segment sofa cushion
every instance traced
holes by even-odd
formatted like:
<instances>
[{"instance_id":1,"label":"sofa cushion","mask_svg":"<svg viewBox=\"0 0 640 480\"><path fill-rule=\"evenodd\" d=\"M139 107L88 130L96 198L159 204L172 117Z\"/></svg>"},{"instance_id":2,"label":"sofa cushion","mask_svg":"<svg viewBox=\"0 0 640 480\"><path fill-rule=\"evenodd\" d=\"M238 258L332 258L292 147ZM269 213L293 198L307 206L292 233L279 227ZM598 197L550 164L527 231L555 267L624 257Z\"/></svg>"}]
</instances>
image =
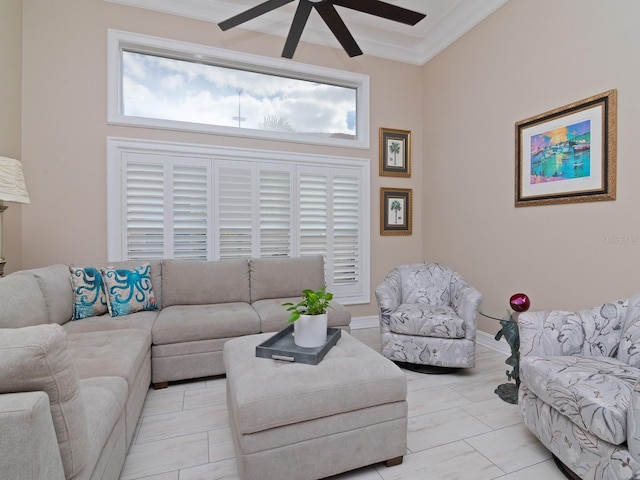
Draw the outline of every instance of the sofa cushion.
<instances>
[{"instance_id":1,"label":"sofa cushion","mask_svg":"<svg viewBox=\"0 0 640 480\"><path fill-rule=\"evenodd\" d=\"M87 423L84 404L80 392L78 375L67 348L67 339L62 327L56 323L16 329L0 329L0 393L38 391L43 391L48 394L54 426L66 477L72 477L80 472L87 460Z\"/></svg>"},{"instance_id":2,"label":"sofa cushion","mask_svg":"<svg viewBox=\"0 0 640 480\"><path fill-rule=\"evenodd\" d=\"M537 357L526 356L521 360L520 367L521 380L539 398L570 419L573 423L603 440L616 445L623 443L627 437L627 413L634 385L640 374L640 369L628 366L614 358L571 356Z\"/></svg>"},{"instance_id":3,"label":"sofa cushion","mask_svg":"<svg viewBox=\"0 0 640 480\"><path fill-rule=\"evenodd\" d=\"M287 298L265 299L256 301L251 304L260 318L260 326L261 332L277 332L287 327L289 314L286 310L287 307L283 307L282 303L290 302L296 304L303 298L301 297L285 297ZM334 301L330 301L330 307L327 312L328 324L329 327L347 327L350 323L351 319L351 315L347 309L342 305Z\"/></svg>"},{"instance_id":4,"label":"sofa cushion","mask_svg":"<svg viewBox=\"0 0 640 480\"><path fill-rule=\"evenodd\" d=\"M568 317L573 317L569 321L576 322L580 325L584 333L584 342L581 355L586 356L591 356L589 355L610 357L615 355L618 350L624 323L626 317L627 303L623 301L616 301L607 303L593 308L569 314Z\"/></svg>"},{"instance_id":5,"label":"sofa cushion","mask_svg":"<svg viewBox=\"0 0 640 480\"><path fill-rule=\"evenodd\" d=\"M617 358L621 361L635 367L640 368L640 295L636 295L629 298L625 321L622 332L620 343L617 354Z\"/></svg>"},{"instance_id":6,"label":"sofa cushion","mask_svg":"<svg viewBox=\"0 0 640 480\"><path fill-rule=\"evenodd\" d=\"M117 377L104 377L81 379L79 383L81 395L86 409L88 438L87 449L88 450L86 467L81 478L92 478L96 475L95 469L109 439L109 437L120 421L120 428L124 431L124 423L125 403L128 393L128 387L124 379Z\"/></svg>"},{"instance_id":7,"label":"sofa cushion","mask_svg":"<svg viewBox=\"0 0 640 480\"><path fill-rule=\"evenodd\" d=\"M104 279L109 311L112 317L123 316L142 311L157 310L157 304L151 279L151 266L147 263L130 269L125 268L105 267L101 269L102 275Z\"/></svg>"},{"instance_id":8,"label":"sofa cushion","mask_svg":"<svg viewBox=\"0 0 640 480\"><path fill-rule=\"evenodd\" d=\"M163 265L163 307L175 305L205 305L234 302L250 302L249 286L249 269L247 260L240 260L203 261L191 260L164 260Z\"/></svg>"},{"instance_id":9,"label":"sofa cushion","mask_svg":"<svg viewBox=\"0 0 640 480\"><path fill-rule=\"evenodd\" d=\"M396 311L391 314L389 323L389 327L392 332L407 335L413 335L454 339L465 338L465 323L463 319L459 317L451 307L442 305L436 306L432 306L413 303L415 304L401 304Z\"/></svg>"},{"instance_id":10,"label":"sofa cushion","mask_svg":"<svg viewBox=\"0 0 640 480\"><path fill-rule=\"evenodd\" d=\"M161 345L232 337L260 333L260 323L257 313L248 303L236 302L231 303L208 305L178 305L167 307L160 312L153 328L153 345Z\"/></svg>"},{"instance_id":11,"label":"sofa cushion","mask_svg":"<svg viewBox=\"0 0 640 480\"><path fill-rule=\"evenodd\" d=\"M324 259L319 255L294 258L287 257L279 258L250 259L251 302L266 299L289 297L300 297L303 289L310 289L317 290L325 286Z\"/></svg>"},{"instance_id":12,"label":"sofa cushion","mask_svg":"<svg viewBox=\"0 0 640 480\"><path fill-rule=\"evenodd\" d=\"M53 323L64 324L72 319L73 313L73 289L72 289L68 266L63 264L59 264L30 270L29 271L38 281L41 290L44 297L47 308L49 323Z\"/></svg>"},{"instance_id":13,"label":"sofa cushion","mask_svg":"<svg viewBox=\"0 0 640 480\"><path fill-rule=\"evenodd\" d=\"M157 310L153 311L148 311L138 312L130 315L118 317L113 317L106 315L92 317L75 322L68 322L62 326L67 334L72 333L79 333L111 330L132 329L139 329L151 332L153 325L158 314Z\"/></svg>"},{"instance_id":14,"label":"sofa cushion","mask_svg":"<svg viewBox=\"0 0 640 480\"><path fill-rule=\"evenodd\" d=\"M72 333L67 335L69 353L74 363L80 379L107 376L115 376L123 378L128 382L132 380L149 354L151 346L151 333L145 330L125 329L83 333Z\"/></svg>"},{"instance_id":15,"label":"sofa cushion","mask_svg":"<svg viewBox=\"0 0 640 480\"><path fill-rule=\"evenodd\" d=\"M73 319L77 320L104 314L108 311L108 306L103 277L99 269L95 267L91 266L82 267L70 266L72 289L74 297L73 310Z\"/></svg>"},{"instance_id":16,"label":"sofa cushion","mask_svg":"<svg viewBox=\"0 0 640 480\"><path fill-rule=\"evenodd\" d=\"M0 279L0 328L16 328L44 324L48 323L48 317L45 299L41 291L37 280L31 273L25 272L20 272Z\"/></svg>"}]
</instances>

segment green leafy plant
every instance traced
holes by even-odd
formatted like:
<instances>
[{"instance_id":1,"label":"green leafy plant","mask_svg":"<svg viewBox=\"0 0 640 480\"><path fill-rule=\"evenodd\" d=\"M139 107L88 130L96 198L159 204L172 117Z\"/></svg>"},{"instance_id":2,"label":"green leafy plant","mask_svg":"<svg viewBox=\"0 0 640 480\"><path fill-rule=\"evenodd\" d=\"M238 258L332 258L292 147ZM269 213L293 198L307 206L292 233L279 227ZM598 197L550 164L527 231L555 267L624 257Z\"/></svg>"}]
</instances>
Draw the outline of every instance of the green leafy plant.
<instances>
[{"instance_id":1,"label":"green leafy plant","mask_svg":"<svg viewBox=\"0 0 640 480\"><path fill-rule=\"evenodd\" d=\"M301 315L319 315L327 313L328 308L330 308L329 301L333 299L333 294L329 292L326 292L326 286L323 286L321 289L317 290L306 289L302 291L303 295L303 299L296 304L289 302L283 303L282 306L288 307L287 311L291 312L287 322L292 323L299 319Z\"/></svg>"}]
</instances>

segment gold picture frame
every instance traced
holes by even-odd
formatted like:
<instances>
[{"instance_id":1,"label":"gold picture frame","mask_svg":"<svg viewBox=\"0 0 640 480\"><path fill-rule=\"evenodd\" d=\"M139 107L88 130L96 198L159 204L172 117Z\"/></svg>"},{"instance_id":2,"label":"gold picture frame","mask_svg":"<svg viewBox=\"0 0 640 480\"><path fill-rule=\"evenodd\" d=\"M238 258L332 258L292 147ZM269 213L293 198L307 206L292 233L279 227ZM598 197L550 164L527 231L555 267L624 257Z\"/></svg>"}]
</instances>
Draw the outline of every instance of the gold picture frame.
<instances>
[{"instance_id":1,"label":"gold picture frame","mask_svg":"<svg viewBox=\"0 0 640 480\"><path fill-rule=\"evenodd\" d=\"M388 188L382 187L380 191L380 216L380 235L412 235L412 189Z\"/></svg>"},{"instance_id":2,"label":"gold picture frame","mask_svg":"<svg viewBox=\"0 0 640 480\"><path fill-rule=\"evenodd\" d=\"M615 89L605 92L515 123L516 142L515 159L515 207L616 200L616 165L617 93Z\"/></svg>"},{"instance_id":3,"label":"gold picture frame","mask_svg":"<svg viewBox=\"0 0 640 480\"><path fill-rule=\"evenodd\" d=\"M411 176L411 131L385 128L380 128L379 133L379 152L380 156L379 163L379 176L407 177Z\"/></svg>"}]
</instances>

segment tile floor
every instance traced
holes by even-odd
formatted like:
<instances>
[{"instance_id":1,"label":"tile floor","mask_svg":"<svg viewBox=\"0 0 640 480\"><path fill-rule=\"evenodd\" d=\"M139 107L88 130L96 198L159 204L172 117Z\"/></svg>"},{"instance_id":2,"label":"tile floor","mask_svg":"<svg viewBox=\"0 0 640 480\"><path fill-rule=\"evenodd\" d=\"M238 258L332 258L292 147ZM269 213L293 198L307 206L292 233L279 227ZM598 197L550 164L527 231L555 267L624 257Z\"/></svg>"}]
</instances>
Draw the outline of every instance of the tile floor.
<instances>
[{"instance_id":1,"label":"tile floor","mask_svg":"<svg viewBox=\"0 0 640 480\"><path fill-rule=\"evenodd\" d=\"M476 368L447 375L427 375L406 371L409 403L408 434L408 451L401 465L389 468L382 463L336 476L331 480L490 480L564 480L547 451L523 425L516 406L505 403L494 394L495 385L505 382L505 355L479 345ZM149 392L119 480L234 480L238 478L227 414L224 376L172 384L167 389ZM380 348L379 331L374 329L353 330L351 334L379 352Z\"/></svg>"}]
</instances>

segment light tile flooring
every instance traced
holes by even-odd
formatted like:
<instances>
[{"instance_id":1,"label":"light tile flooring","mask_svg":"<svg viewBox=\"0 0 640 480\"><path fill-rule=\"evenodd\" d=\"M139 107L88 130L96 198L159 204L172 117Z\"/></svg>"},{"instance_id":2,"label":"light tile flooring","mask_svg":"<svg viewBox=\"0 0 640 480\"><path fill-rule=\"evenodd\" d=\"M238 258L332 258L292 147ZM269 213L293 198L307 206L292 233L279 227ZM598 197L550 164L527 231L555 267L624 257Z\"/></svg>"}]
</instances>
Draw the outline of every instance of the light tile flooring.
<instances>
[{"instance_id":1,"label":"light tile flooring","mask_svg":"<svg viewBox=\"0 0 640 480\"><path fill-rule=\"evenodd\" d=\"M495 386L506 381L505 355L478 345L476 368L445 375L427 375L406 371L409 409L408 428L408 451L401 465L388 468L381 463L333 477L332 480L490 480L564 480L547 451L524 426L515 406L501 401L494 393ZM166 390L150 390L119 480L234 480L238 478L227 414L224 376L172 384ZM380 347L379 331L374 329L353 330L352 335L378 351Z\"/></svg>"}]
</instances>

